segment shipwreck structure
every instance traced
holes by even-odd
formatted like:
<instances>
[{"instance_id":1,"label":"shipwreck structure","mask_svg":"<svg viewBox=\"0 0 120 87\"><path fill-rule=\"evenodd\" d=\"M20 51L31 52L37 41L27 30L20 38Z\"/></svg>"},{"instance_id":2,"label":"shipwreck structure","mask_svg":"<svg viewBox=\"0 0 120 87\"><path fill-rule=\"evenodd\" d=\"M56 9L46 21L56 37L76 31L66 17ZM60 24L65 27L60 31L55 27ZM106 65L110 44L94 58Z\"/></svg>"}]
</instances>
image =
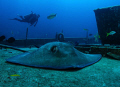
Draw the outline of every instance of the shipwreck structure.
<instances>
[{"instance_id":1,"label":"shipwreck structure","mask_svg":"<svg viewBox=\"0 0 120 87\"><path fill-rule=\"evenodd\" d=\"M102 44L107 44L116 45L120 45L120 5L118 6L116 6L104 8L99 8L94 10L96 18L97 25L98 29L98 33L99 33ZM113 35L106 36L108 35L106 34L112 31L113 31L117 32Z\"/></svg>"}]
</instances>

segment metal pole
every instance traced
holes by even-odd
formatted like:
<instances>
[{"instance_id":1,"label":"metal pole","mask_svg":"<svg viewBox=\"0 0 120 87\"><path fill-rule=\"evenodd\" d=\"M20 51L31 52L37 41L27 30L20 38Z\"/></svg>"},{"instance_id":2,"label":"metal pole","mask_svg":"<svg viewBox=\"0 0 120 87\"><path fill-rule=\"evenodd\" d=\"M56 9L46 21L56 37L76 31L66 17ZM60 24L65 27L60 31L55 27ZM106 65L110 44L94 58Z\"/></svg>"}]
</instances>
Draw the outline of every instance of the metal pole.
<instances>
[{"instance_id":1,"label":"metal pole","mask_svg":"<svg viewBox=\"0 0 120 87\"><path fill-rule=\"evenodd\" d=\"M26 30L26 35L25 44L25 48L27 44L27 40L28 32L28 27Z\"/></svg>"}]
</instances>

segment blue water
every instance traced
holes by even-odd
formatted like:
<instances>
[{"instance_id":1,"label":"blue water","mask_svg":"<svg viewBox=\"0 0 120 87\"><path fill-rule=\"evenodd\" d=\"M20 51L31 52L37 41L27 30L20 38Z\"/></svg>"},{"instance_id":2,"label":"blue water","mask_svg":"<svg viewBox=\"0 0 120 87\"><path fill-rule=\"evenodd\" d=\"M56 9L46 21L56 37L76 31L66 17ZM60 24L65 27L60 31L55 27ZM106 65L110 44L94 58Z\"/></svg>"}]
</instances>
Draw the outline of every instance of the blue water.
<instances>
[{"instance_id":1,"label":"blue water","mask_svg":"<svg viewBox=\"0 0 120 87\"><path fill-rule=\"evenodd\" d=\"M5 35L7 39L12 36L16 38L14 39L25 39L26 37L26 28L31 24L16 21L10 20L8 19L12 18L16 18L15 17L19 18L17 15L17 14L25 16L24 15L31 13L31 11L32 11L37 14L40 14L40 17L36 26L36 27L33 26L29 27L28 34L28 38L55 38L55 36L56 32L60 33L63 29L64 36L67 37L86 37L86 31L82 29L89 29L89 33L94 35L95 34L97 33L97 26L94 12L93 10L98 8L102 8L112 6L119 5L120 1L120 0L0 0L0 36L3 35ZM54 18L50 20L46 18L48 17L47 16L53 13L57 13L57 16ZM92 35L91 37L93 37Z\"/></svg>"}]
</instances>

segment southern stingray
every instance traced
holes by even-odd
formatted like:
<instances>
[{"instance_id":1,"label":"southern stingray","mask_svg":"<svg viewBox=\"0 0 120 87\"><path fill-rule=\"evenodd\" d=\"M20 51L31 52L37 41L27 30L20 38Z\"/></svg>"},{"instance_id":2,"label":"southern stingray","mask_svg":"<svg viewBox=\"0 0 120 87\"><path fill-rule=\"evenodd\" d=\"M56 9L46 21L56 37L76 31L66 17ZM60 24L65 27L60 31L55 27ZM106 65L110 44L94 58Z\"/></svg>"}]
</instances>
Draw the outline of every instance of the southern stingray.
<instances>
[{"instance_id":1,"label":"southern stingray","mask_svg":"<svg viewBox=\"0 0 120 87\"><path fill-rule=\"evenodd\" d=\"M95 63L100 60L102 56L100 55L102 54L85 54L81 52L76 49L71 45L67 43L59 42L51 42L49 43L48 43L42 46L35 51L30 53L31 52L26 52L16 56L6 59L7 62L15 63L23 65L37 67L48 68L59 69L76 68L83 68L90 65Z\"/></svg>"}]
</instances>

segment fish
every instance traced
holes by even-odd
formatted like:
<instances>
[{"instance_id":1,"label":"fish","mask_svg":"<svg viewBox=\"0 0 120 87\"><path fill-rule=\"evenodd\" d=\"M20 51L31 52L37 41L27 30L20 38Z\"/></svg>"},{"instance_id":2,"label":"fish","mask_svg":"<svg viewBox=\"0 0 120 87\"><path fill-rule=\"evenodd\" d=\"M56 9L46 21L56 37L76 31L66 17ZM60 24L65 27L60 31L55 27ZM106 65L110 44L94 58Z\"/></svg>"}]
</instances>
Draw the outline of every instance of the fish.
<instances>
[{"instance_id":1,"label":"fish","mask_svg":"<svg viewBox=\"0 0 120 87\"><path fill-rule=\"evenodd\" d=\"M95 39L95 42L99 42L98 41L100 37L101 36L97 33L98 34L94 35Z\"/></svg>"},{"instance_id":2,"label":"fish","mask_svg":"<svg viewBox=\"0 0 120 87\"><path fill-rule=\"evenodd\" d=\"M89 34L89 36L92 36L94 34Z\"/></svg>"},{"instance_id":3,"label":"fish","mask_svg":"<svg viewBox=\"0 0 120 87\"><path fill-rule=\"evenodd\" d=\"M86 67L95 63L99 61L102 57L102 55L100 54L86 54L81 52L74 48L75 47L67 43L63 42L51 42L47 43L36 50L32 52L25 52L16 56L14 56L5 60L10 63L18 64L31 67L45 68L56 69L64 69L75 68L73 69L77 68L80 69Z\"/></svg>"},{"instance_id":4,"label":"fish","mask_svg":"<svg viewBox=\"0 0 120 87\"><path fill-rule=\"evenodd\" d=\"M82 29L87 31L89 30L87 29Z\"/></svg>"},{"instance_id":5,"label":"fish","mask_svg":"<svg viewBox=\"0 0 120 87\"><path fill-rule=\"evenodd\" d=\"M100 35L98 35L98 38L100 38Z\"/></svg>"},{"instance_id":6,"label":"fish","mask_svg":"<svg viewBox=\"0 0 120 87\"><path fill-rule=\"evenodd\" d=\"M52 18L56 17L57 14L52 14L48 16L47 15L47 19L54 19Z\"/></svg>"},{"instance_id":7,"label":"fish","mask_svg":"<svg viewBox=\"0 0 120 87\"><path fill-rule=\"evenodd\" d=\"M112 32L107 33L106 37L110 35L113 35L117 32L113 31L110 31Z\"/></svg>"},{"instance_id":8,"label":"fish","mask_svg":"<svg viewBox=\"0 0 120 87\"><path fill-rule=\"evenodd\" d=\"M12 74L14 75L9 75L12 76L21 76L18 74Z\"/></svg>"}]
</instances>

